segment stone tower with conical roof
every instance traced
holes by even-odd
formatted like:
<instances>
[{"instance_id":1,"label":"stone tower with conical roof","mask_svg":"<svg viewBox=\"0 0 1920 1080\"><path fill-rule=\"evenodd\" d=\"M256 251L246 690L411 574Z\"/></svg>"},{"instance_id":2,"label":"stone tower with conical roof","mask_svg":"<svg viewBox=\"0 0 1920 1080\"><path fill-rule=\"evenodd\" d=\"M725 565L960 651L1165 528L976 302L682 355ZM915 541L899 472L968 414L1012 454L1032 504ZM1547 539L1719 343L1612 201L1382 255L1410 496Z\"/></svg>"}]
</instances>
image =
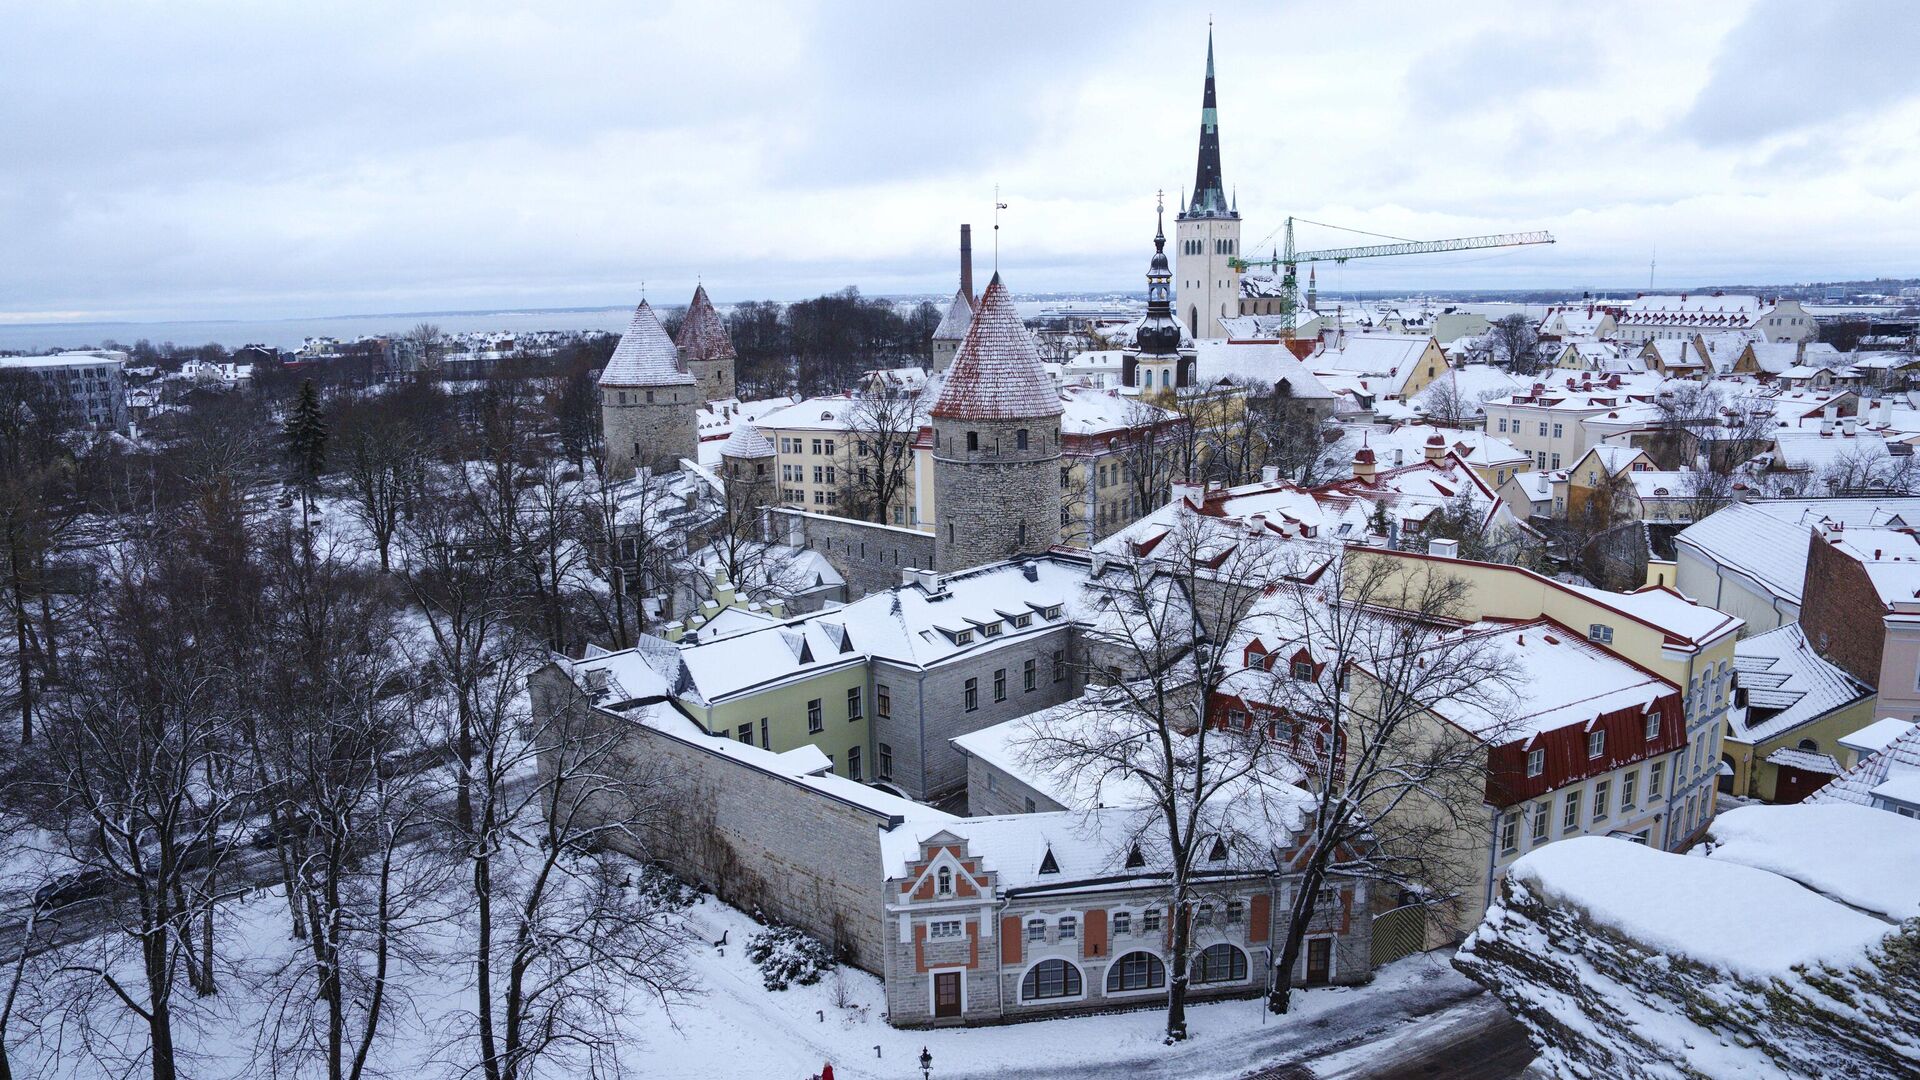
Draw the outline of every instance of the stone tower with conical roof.
<instances>
[{"instance_id":1,"label":"stone tower with conical roof","mask_svg":"<svg viewBox=\"0 0 1920 1080\"><path fill-rule=\"evenodd\" d=\"M724 322L712 304L702 285L698 285L681 326L677 343L683 352L687 368L696 380L697 401L704 402L736 397L736 354Z\"/></svg>"},{"instance_id":2,"label":"stone tower with conical roof","mask_svg":"<svg viewBox=\"0 0 1920 1080\"><path fill-rule=\"evenodd\" d=\"M997 273L983 295L931 409L935 498L935 570L952 571L1050 547L1059 534L1061 499L1058 475L1062 408L1059 392L1043 364L1038 346L1020 319L1006 287Z\"/></svg>"},{"instance_id":3,"label":"stone tower with conical roof","mask_svg":"<svg viewBox=\"0 0 1920 1080\"><path fill-rule=\"evenodd\" d=\"M964 339L973 315L972 304L963 286L954 296L945 314L932 335L933 369L937 372L944 372L950 365L961 343Z\"/></svg>"},{"instance_id":4,"label":"stone tower with conical roof","mask_svg":"<svg viewBox=\"0 0 1920 1080\"><path fill-rule=\"evenodd\" d=\"M648 303L642 299L599 379L603 437L611 477L625 478L642 465L661 473L677 469L679 460L697 455L696 382L680 349L668 335Z\"/></svg>"},{"instance_id":5,"label":"stone tower with conical roof","mask_svg":"<svg viewBox=\"0 0 1920 1080\"><path fill-rule=\"evenodd\" d=\"M733 430L721 448L722 472L727 500L735 508L735 520L744 522L757 516L759 508L767 504L773 487L776 459L776 448L762 433L744 418L736 418Z\"/></svg>"},{"instance_id":6,"label":"stone tower with conical roof","mask_svg":"<svg viewBox=\"0 0 1920 1080\"><path fill-rule=\"evenodd\" d=\"M1177 263L1179 317L1195 339L1224 337L1222 319L1239 315L1240 272L1232 264L1239 255L1241 218L1223 187L1212 36L1209 32L1195 188L1187 206L1179 214L1177 228L1179 244Z\"/></svg>"}]
</instances>

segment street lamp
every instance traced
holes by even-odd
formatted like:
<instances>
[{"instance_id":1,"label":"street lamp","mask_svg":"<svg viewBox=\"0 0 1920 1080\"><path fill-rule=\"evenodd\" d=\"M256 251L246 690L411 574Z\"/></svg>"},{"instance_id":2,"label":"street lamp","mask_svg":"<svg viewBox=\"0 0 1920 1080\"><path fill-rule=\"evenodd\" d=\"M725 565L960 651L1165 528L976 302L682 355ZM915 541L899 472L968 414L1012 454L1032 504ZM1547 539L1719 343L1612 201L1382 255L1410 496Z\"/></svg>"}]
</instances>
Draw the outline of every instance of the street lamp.
<instances>
[{"instance_id":1,"label":"street lamp","mask_svg":"<svg viewBox=\"0 0 1920 1080\"><path fill-rule=\"evenodd\" d=\"M919 1057L919 1064L923 1074L923 1080L930 1080L932 1057L929 1050L924 1045L922 1051Z\"/></svg>"}]
</instances>

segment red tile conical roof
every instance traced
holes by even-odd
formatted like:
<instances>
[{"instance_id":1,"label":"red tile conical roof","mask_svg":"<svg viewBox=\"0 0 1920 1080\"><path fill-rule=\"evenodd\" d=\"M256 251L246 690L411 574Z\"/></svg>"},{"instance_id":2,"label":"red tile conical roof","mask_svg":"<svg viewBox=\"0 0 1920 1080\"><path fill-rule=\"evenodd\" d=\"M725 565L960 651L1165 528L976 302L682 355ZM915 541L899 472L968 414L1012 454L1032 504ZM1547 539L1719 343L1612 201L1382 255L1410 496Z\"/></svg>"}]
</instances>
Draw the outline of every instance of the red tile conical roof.
<instances>
[{"instance_id":1,"label":"red tile conical roof","mask_svg":"<svg viewBox=\"0 0 1920 1080\"><path fill-rule=\"evenodd\" d=\"M702 285L698 285L680 328L677 344L685 350L689 360L712 360L734 357L735 352L724 322L711 303Z\"/></svg>"},{"instance_id":2,"label":"red tile conical roof","mask_svg":"<svg viewBox=\"0 0 1920 1080\"><path fill-rule=\"evenodd\" d=\"M1024 419L1058 416L1063 412L1059 393L1043 364L1036 342L1021 321L1005 285L996 273L987 289L952 362L930 414L936 418L972 420Z\"/></svg>"}]
</instances>

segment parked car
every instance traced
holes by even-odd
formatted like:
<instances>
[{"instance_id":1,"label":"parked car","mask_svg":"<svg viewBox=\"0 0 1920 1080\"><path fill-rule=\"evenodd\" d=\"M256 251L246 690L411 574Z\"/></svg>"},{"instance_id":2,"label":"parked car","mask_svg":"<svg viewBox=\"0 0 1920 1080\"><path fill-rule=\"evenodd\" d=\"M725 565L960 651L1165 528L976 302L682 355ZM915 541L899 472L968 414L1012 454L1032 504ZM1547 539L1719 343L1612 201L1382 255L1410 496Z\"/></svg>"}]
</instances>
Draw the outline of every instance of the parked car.
<instances>
[{"instance_id":1,"label":"parked car","mask_svg":"<svg viewBox=\"0 0 1920 1080\"><path fill-rule=\"evenodd\" d=\"M112 876L102 869L87 868L60 876L40 886L34 893L34 905L43 910L55 910L104 895L112 881Z\"/></svg>"}]
</instances>

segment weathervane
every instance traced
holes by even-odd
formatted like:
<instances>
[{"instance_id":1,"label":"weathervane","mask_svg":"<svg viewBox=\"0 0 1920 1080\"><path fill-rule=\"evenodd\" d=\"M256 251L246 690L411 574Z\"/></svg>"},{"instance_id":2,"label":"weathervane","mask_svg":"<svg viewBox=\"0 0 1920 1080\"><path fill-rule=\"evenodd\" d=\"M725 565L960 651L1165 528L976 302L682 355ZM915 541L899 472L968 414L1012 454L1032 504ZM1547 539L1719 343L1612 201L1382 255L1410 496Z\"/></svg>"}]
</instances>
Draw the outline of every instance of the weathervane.
<instances>
[{"instance_id":1,"label":"weathervane","mask_svg":"<svg viewBox=\"0 0 1920 1080\"><path fill-rule=\"evenodd\" d=\"M997 183L995 187L994 216L994 268L996 275L999 271L998 262L998 248L1000 227L999 218L999 212L1007 208L1008 204L1000 200L1000 189Z\"/></svg>"}]
</instances>

